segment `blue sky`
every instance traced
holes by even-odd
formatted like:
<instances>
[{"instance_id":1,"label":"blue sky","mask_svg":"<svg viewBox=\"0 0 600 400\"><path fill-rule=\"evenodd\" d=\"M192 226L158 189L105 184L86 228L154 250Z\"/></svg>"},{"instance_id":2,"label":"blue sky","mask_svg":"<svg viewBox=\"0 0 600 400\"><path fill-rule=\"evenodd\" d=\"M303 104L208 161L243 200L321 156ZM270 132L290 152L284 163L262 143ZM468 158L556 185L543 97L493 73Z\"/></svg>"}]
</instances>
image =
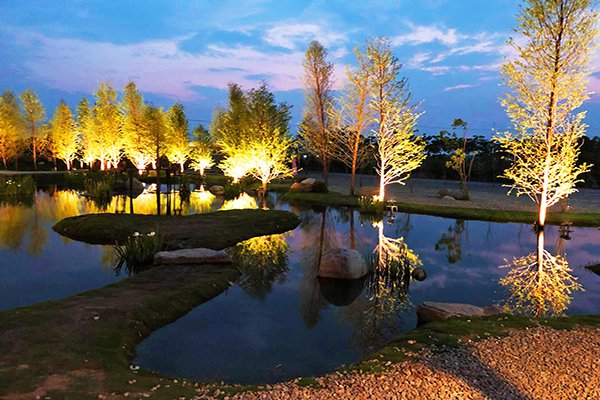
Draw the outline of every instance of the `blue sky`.
<instances>
[{"instance_id":1,"label":"blue sky","mask_svg":"<svg viewBox=\"0 0 600 400\"><path fill-rule=\"evenodd\" d=\"M504 42L511 36L519 1L513 0L441 0L301 1L297 0L147 1L86 1L82 0L36 1L0 1L0 87L21 91L30 86L39 93L50 114L62 98L74 107L83 95L90 97L100 81L109 81L119 89L129 80L134 80L143 92L146 100L167 107L178 100L184 104L189 118L207 124L216 105L226 103L226 87L228 82L238 82L248 89L266 79L278 100L293 104L293 125L298 123L302 112L303 98L300 79L302 58L310 40L318 39L327 47L341 87L345 65L353 63L352 49L373 36L388 36L393 43L395 54L403 65L403 74L408 78L415 101L422 101L419 131L430 134L449 127L454 118L461 118L469 123L471 134L490 135L492 128L503 129L509 125L498 99L507 88L502 87L498 67L511 52ZM593 95L586 105L590 135L600 134L600 96ZM600 87L600 74L591 76L590 91Z\"/></svg>"}]
</instances>

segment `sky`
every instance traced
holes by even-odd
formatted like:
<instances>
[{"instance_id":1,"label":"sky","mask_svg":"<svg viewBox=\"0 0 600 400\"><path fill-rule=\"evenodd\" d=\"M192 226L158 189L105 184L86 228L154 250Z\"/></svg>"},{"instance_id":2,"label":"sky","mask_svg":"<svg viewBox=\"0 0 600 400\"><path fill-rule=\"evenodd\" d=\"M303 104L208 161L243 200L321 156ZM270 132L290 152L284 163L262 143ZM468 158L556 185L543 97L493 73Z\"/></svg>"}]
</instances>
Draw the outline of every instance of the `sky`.
<instances>
[{"instance_id":1,"label":"sky","mask_svg":"<svg viewBox=\"0 0 600 400\"><path fill-rule=\"evenodd\" d=\"M89 1L81 0L41 1L0 0L0 88L19 92L29 87L37 92L51 115L62 98L74 108L84 95L91 99L100 81L108 81L119 90L130 80L135 81L148 102L168 108L176 101L182 102L192 123L209 124L214 106L227 104L227 83L236 82L249 89L266 80L278 100L292 105L292 133L300 121L304 104L301 79L303 54L312 40L319 40L328 50L330 59L335 65L337 88L343 87L345 67L354 63L353 49L373 36L387 36L391 41L395 55L403 65L402 74L408 79L414 102L420 102L421 117L417 127L421 133L433 134L449 128L454 118L461 118L469 124L469 134L492 135L493 129L504 130L510 126L499 100L507 88L502 85L498 67L512 54L506 42L514 33L519 0L383 0L355 1L247 0L196 1L158 0L146 1L118 0ZM583 108L587 111L588 135L600 135L600 95L592 95ZM589 90L600 90L600 71L590 77ZM596 54L591 62L595 71L600 59Z\"/></svg>"}]
</instances>

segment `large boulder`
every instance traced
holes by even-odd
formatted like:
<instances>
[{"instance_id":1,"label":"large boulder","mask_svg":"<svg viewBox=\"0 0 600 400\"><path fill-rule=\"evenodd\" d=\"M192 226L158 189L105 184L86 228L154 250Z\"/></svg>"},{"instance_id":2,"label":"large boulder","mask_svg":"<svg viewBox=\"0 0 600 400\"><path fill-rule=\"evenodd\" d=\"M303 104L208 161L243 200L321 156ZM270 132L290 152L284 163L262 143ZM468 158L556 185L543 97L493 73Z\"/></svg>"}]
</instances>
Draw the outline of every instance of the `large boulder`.
<instances>
[{"instance_id":1,"label":"large boulder","mask_svg":"<svg viewBox=\"0 0 600 400\"><path fill-rule=\"evenodd\" d=\"M417 308L417 313L419 324L436 321L439 321L454 317L480 317L488 315L494 315L503 313L502 307L496 306L480 307L468 304L454 303L428 302L422 302Z\"/></svg>"},{"instance_id":2,"label":"large boulder","mask_svg":"<svg viewBox=\"0 0 600 400\"><path fill-rule=\"evenodd\" d=\"M224 195L224 187L219 185L212 185L208 190L210 193L216 196L220 196Z\"/></svg>"},{"instance_id":3,"label":"large boulder","mask_svg":"<svg viewBox=\"0 0 600 400\"><path fill-rule=\"evenodd\" d=\"M130 179L128 177L123 183L123 188L127 191L140 192L144 190L145 188L145 184L140 181L136 178L134 177Z\"/></svg>"},{"instance_id":4,"label":"large boulder","mask_svg":"<svg viewBox=\"0 0 600 400\"><path fill-rule=\"evenodd\" d=\"M231 255L224 251L217 251L205 248L195 248L193 249L186 249L171 251L164 251L156 253L154 257L154 263L159 265L172 264L227 264L232 263Z\"/></svg>"},{"instance_id":5,"label":"large boulder","mask_svg":"<svg viewBox=\"0 0 600 400\"><path fill-rule=\"evenodd\" d=\"M344 248L337 248L326 251L323 255L319 267L318 276L324 278L349 279L357 279L366 275L368 271L368 268L365 260L358 251Z\"/></svg>"},{"instance_id":6,"label":"large boulder","mask_svg":"<svg viewBox=\"0 0 600 400\"><path fill-rule=\"evenodd\" d=\"M346 306L350 304L360 296L364 288L365 279L344 279L322 278L318 278L318 281L322 297L329 303L335 306Z\"/></svg>"},{"instance_id":7,"label":"large boulder","mask_svg":"<svg viewBox=\"0 0 600 400\"><path fill-rule=\"evenodd\" d=\"M289 191L292 192L311 192L314 186L306 184L302 183L295 183L290 187Z\"/></svg>"},{"instance_id":8,"label":"large boulder","mask_svg":"<svg viewBox=\"0 0 600 400\"><path fill-rule=\"evenodd\" d=\"M303 180L299 183L306 185L311 185L311 186L315 184L316 180L317 179L312 178L308 178Z\"/></svg>"},{"instance_id":9,"label":"large boulder","mask_svg":"<svg viewBox=\"0 0 600 400\"><path fill-rule=\"evenodd\" d=\"M438 195L440 198L447 199L457 200L461 200L465 201L470 199L467 193L462 190L454 190L446 188L438 191Z\"/></svg>"}]
</instances>

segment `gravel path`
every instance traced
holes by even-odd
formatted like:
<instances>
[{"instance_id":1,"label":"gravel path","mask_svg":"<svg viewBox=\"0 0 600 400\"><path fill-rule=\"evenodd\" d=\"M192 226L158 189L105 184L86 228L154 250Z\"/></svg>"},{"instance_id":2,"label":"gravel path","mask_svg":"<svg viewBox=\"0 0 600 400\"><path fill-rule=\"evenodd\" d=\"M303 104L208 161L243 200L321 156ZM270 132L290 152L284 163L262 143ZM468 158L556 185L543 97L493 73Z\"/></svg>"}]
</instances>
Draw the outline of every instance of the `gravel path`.
<instances>
[{"instance_id":1,"label":"gravel path","mask_svg":"<svg viewBox=\"0 0 600 400\"><path fill-rule=\"evenodd\" d=\"M386 372L363 374L356 373L342 374L336 373L317 379L319 387L301 387L291 382L268 386L266 391L237 394L230 399L435 399L600 399L600 328L580 328L570 331L556 330L544 327L520 331L514 331L507 337L500 339L489 339L475 343L463 349L452 349L440 353L422 352L419 362L405 362L389 366ZM207 400L213 395L222 396L221 392L199 397Z\"/></svg>"},{"instance_id":2,"label":"gravel path","mask_svg":"<svg viewBox=\"0 0 600 400\"><path fill-rule=\"evenodd\" d=\"M421 179L408 180L405 185L394 184L389 186L387 190L387 197L392 200L410 203L430 204L470 208L479 208L524 211L536 211L536 206L527 196L506 195L509 189L500 184L479 182L469 182L471 201L465 201L447 200L438 198L438 191L445 188L458 189L458 182L452 181ZM588 189L581 189L580 191L570 196L568 202L571 212L600 212L600 190ZM329 186L331 190L347 194L349 190L350 174L332 173L329 177ZM376 187L378 183L378 177L371 175L358 175L356 181L358 187ZM310 176L320 179L320 173L309 173ZM555 205L551 210L560 211L560 205Z\"/></svg>"}]
</instances>

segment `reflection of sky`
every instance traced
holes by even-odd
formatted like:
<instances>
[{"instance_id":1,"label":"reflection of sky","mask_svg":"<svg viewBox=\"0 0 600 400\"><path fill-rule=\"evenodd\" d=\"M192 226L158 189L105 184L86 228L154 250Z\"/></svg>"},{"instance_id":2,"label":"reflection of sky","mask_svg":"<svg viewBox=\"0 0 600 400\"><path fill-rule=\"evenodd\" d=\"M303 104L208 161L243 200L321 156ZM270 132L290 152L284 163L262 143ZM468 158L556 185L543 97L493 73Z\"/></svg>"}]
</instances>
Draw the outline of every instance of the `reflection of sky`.
<instances>
[{"instance_id":1,"label":"reflection of sky","mask_svg":"<svg viewBox=\"0 0 600 400\"><path fill-rule=\"evenodd\" d=\"M291 207L272 196L266 202L276 208L289 209L302 217L302 223L297 229L283 236L289 245L288 269L283 276L273 276L272 289L263 297L252 297L252 293L235 286L222 295L197 308L179 320L157 331L138 347L139 361L145 367L167 373L195 378L255 382L274 381L300 375L325 373L344 363L354 362L376 345L415 326L414 306L398 315L381 315L381 325L366 326L365 313L370 302L365 292L349 306L335 307L322 298L318 282L313 278L319 249L354 246L364 255L371 253L377 244L378 231L369 220L362 221L355 211L352 225L348 210L328 210L326 214L308 209ZM51 230L51 225L65 217L97 210L94 206L73 192L44 193L39 192L35 209L25 205L0 205L0 310L58 298L105 285L118 279L108 267L111 248L87 245L62 238ZM530 254L535 248L535 236L528 225L465 221L464 230L460 236L461 259L451 264L445 249L435 250L435 244L457 221L438 217L398 214L392 224L384 220L384 235L394 238L404 237L410 249L420 256L428 276L424 282L412 282L410 289L411 303L416 304L426 300L456 302L486 305L502 301L507 295L497 281L507 272L497 267L505 260ZM584 286L586 292L575 292L568 314L597 313L600 302L600 277L582 267L588 263L600 261L600 231L594 228L573 228L572 239L562 243L574 274ZM209 204L203 197L193 194L190 203L181 205L183 214L219 209L222 199ZM153 213L155 197L135 199L134 209ZM558 234L556 227L548 227L546 241L548 250L555 253ZM384 327L386 321L394 328L390 331Z\"/></svg>"}]
</instances>

